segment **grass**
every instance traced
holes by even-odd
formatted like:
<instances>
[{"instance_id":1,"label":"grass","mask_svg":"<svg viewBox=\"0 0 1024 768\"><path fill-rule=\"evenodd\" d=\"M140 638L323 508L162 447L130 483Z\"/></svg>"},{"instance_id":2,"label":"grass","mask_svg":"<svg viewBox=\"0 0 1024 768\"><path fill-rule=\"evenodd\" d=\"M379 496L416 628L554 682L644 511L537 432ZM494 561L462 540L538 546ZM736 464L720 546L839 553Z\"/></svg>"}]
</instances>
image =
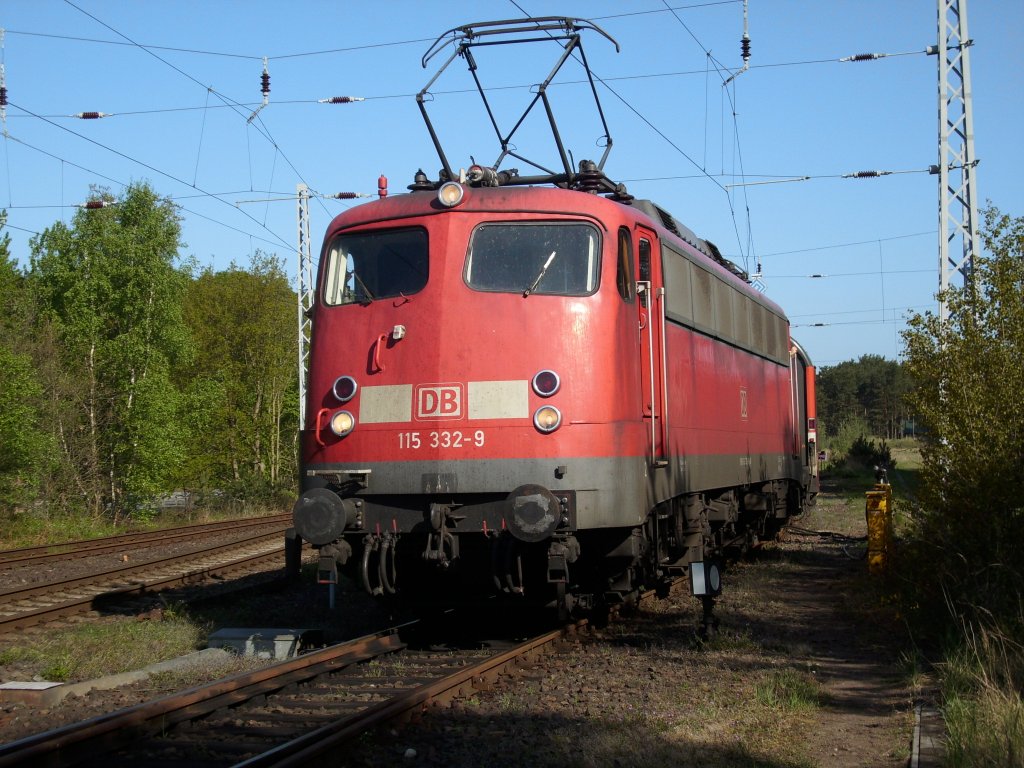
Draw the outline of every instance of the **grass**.
<instances>
[{"instance_id":1,"label":"grass","mask_svg":"<svg viewBox=\"0 0 1024 768\"><path fill-rule=\"evenodd\" d=\"M20 645L0 651L0 668L17 669L17 679L37 677L54 682L78 681L138 669L153 663L189 653L204 646L209 627L195 621L179 610L159 621L139 621L132 619L81 625L49 632L44 635L21 638ZM4 678L11 669L3 669Z\"/></svg>"},{"instance_id":2,"label":"grass","mask_svg":"<svg viewBox=\"0 0 1024 768\"><path fill-rule=\"evenodd\" d=\"M786 669L779 671L772 671L760 682L756 684L754 689L756 700L763 706L770 709L800 712L801 711L810 712L817 708L820 695L818 683L811 675L791 669Z\"/></svg>"},{"instance_id":3,"label":"grass","mask_svg":"<svg viewBox=\"0 0 1024 768\"><path fill-rule=\"evenodd\" d=\"M976 766L990 766L994 768L1019 768L1024 762L1024 646L1009 634L996 628L983 627L976 630L964 629L965 642L948 655L940 667L943 698L943 711L947 732L947 768L972 768Z\"/></svg>"}]
</instances>

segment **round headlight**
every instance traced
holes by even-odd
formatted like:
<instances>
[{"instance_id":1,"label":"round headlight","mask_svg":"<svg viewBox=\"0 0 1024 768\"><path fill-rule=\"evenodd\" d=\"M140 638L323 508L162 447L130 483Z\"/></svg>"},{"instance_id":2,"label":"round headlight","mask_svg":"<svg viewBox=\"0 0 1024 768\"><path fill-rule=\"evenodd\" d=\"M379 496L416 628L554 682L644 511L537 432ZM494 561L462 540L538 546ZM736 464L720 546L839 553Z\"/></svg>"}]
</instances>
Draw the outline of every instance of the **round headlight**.
<instances>
[{"instance_id":1,"label":"round headlight","mask_svg":"<svg viewBox=\"0 0 1024 768\"><path fill-rule=\"evenodd\" d=\"M342 410L334 413L331 418L330 427L333 433L340 437L347 435L352 431L355 425L355 418L350 412Z\"/></svg>"},{"instance_id":2,"label":"round headlight","mask_svg":"<svg viewBox=\"0 0 1024 768\"><path fill-rule=\"evenodd\" d=\"M560 426L561 420L561 414L559 410L553 406L549 405L544 405L535 412L533 420L536 428L542 432L547 433L553 432Z\"/></svg>"},{"instance_id":3,"label":"round headlight","mask_svg":"<svg viewBox=\"0 0 1024 768\"><path fill-rule=\"evenodd\" d=\"M332 390L335 397L339 402L344 403L352 399L355 395L358 389L358 383L350 376L342 376L335 380Z\"/></svg>"},{"instance_id":4,"label":"round headlight","mask_svg":"<svg viewBox=\"0 0 1024 768\"><path fill-rule=\"evenodd\" d=\"M543 397L548 397L556 393L560 387L560 379L557 373L551 370L542 370L533 377L532 384L533 390L539 395Z\"/></svg>"},{"instance_id":5,"label":"round headlight","mask_svg":"<svg viewBox=\"0 0 1024 768\"><path fill-rule=\"evenodd\" d=\"M441 205L445 207L450 208L457 206L463 200L464 194L464 190L461 185L452 181L443 183L437 192L437 198Z\"/></svg>"}]
</instances>

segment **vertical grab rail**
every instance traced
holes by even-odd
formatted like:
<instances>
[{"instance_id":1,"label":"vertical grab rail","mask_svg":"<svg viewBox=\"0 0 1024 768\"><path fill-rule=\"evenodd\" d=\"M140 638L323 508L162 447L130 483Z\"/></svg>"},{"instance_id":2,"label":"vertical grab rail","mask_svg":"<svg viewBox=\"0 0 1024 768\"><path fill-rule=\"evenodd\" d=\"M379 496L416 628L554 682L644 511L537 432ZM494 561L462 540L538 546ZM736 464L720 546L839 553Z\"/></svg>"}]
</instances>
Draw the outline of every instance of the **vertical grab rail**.
<instances>
[{"instance_id":1,"label":"vertical grab rail","mask_svg":"<svg viewBox=\"0 0 1024 768\"><path fill-rule=\"evenodd\" d=\"M318 444L323 447L326 447L326 442L322 439L321 434L322 427L321 424L322 416L330 411L328 408L322 408L317 412L314 430L315 439Z\"/></svg>"},{"instance_id":2,"label":"vertical grab rail","mask_svg":"<svg viewBox=\"0 0 1024 768\"><path fill-rule=\"evenodd\" d=\"M669 404L666 341L666 313L665 300L666 292L664 286L658 288L657 295L660 311L661 381L662 400L661 409L662 456L667 456L668 452L669 432ZM662 464L668 463L656 456L655 463ZM652 375L652 387L655 387Z\"/></svg>"},{"instance_id":3,"label":"vertical grab rail","mask_svg":"<svg viewBox=\"0 0 1024 768\"><path fill-rule=\"evenodd\" d=\"M646 294L647 298L646 328L649 354L648 355L650 392L651 424L650 437L650 460L653 465L657 461L656 450L656 423L658 419L657 410L660 405L657 401L657 396L654 372L655 368L654 364L653 327L653 319L651 315L654 309L653 304L654 298L651 294L652 281L638 281L636 285L637 295Z\"/></svg>"}]
</instances>

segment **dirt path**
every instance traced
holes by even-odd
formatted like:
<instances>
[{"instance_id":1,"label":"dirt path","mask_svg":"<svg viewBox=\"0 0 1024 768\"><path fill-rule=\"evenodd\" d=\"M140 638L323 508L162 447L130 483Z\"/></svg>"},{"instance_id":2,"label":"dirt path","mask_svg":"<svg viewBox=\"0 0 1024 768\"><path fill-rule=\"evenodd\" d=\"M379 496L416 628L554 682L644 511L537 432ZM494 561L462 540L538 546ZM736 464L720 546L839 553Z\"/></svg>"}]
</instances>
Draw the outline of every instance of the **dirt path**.
<instances>
[{"instance_id":1,"label":"dirt path","mask_svg":"<svg viewBox=\"0 0 1024 768\"><path fill-rule=\"evenodd\" d=\"M791 535L778 551L787 568L768 572L764 587L785 594L785 607L775 618L785 620L785 625L773 627L787 644L797 649L804 642L803 660L811 668L820 687L820 706L806 735L808 756L818 765L844 766L880 766L905 764L912 726L912 696L897 666L899 637L894 636L892 628L872 620L870 594L877 588L864 573L866 562L848 558L841 543L816 537ZM844 521L833 512L842 505L835 500L824 500L825 515L812 514L802 523L821 531L815 524L823 517L832 518L827 530L846 527L848 533L863 534L863 511L859 511L859 526L837 526ZM846 517L858 513L848 510Z\"/></svg>"}]
</instances>

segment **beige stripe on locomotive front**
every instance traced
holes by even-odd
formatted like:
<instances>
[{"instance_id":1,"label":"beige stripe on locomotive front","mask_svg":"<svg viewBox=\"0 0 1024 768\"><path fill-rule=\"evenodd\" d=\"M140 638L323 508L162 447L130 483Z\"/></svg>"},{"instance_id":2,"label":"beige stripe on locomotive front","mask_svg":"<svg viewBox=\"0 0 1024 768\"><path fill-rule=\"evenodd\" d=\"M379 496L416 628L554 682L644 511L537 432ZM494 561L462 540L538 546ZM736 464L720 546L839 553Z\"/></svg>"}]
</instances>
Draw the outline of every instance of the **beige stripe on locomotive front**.
<instances>
[{"instance_id":1,"label":"beige stripe on locomotive front","mask_svg":"<svg viewBox=\"0 0 1024 768\"><path fill-rule=\"evenodd\" d=\"M364 424L377 423L408 422L412 421L412 384L398 385L368 386L362 388L360 400L359 421Z\"/></svg>"},{"instance_id":2,"label":"beige stripe on locomotive front","mask_svg":"<svg viewBox=\"0 0 1024 768\"><path fill-rule=\"evenodd\" d=\"M529 383L525 380L515 380L513 381L488 381L468 383L468 419L476 419L528 418L529 414Z\"/></svg>"},{"instance_id":3,"label":"beige stripe on locomotive front","mask_svg":"<svg viewBox=\"0 0 1024 768\"><path fill-rule=\"evenodd\" d=\"M503 381L468 382L467 391L467 414L469 419L479 420L484 419L529 418L529 383L525 380ZM361 389L359 416L360 423L405 423L412 422L413 384L399 385L368 386Z\"/></svg>"}]
</instances>

